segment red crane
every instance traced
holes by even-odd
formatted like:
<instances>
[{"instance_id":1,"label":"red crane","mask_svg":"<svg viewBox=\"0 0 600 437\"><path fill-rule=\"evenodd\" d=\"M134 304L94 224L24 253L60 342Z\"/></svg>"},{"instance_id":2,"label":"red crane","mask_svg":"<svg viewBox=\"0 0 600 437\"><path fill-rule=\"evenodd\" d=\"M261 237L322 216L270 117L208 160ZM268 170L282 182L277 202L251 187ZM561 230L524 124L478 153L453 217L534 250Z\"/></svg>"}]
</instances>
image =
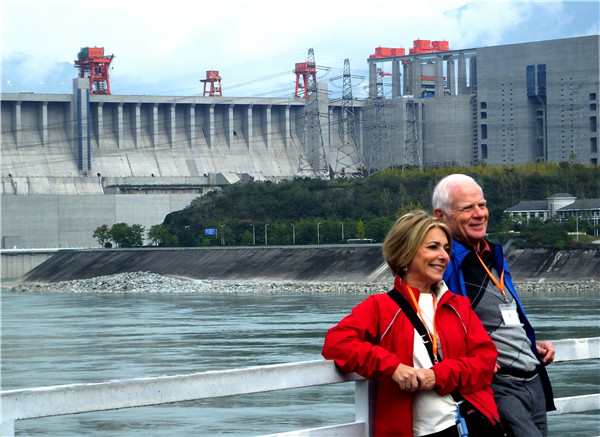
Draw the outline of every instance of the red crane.
<instances>
[{"instance_id":1,"label":"red crane","mask_svg":"<svg viewBox=\"0 0 600 437\"><path fill-rule=\"evenodd\" d=\"M92 47L83 47L78 54L78 58L75 62L75 66L79 69L79 78L89 78L90 85L89 89L91 94L103 94L110 95L109 67L114 55L104 56L104 48Z\"/></svg>"},{"instance_id":2,"label":"red crane","mask_svg":"<svg viewBox=\"0 0 600 437\"><path fill-rule=\"evenodd\" d=\"M307 62L295 63L296 84L294 98L310 98L316 90L312 89L316 86L317 81L316 76L317 70L316 63L314 59L314 52L312 48L308 50L308 57Z\"/></svg>"},{"instance_id":3,"label":"red crane","mask_svg":"<svg viewBox=\"0 0 600 437\"><path fill-rule=\"evenodd\" d=\"M206 72L206 79L199 80L204 83L204 96L208 95L212 97L222 97L221 80L219 73L219 71L210 70ZM207 90L208 85L210 87L208 91Z\"/></svg>"},{"instance_id":4,"label":"red crane","mask_svg":"<svg viewBox=\"0 0 600 437\"><path fill-rule=\"evenodd\" d=\"M409 54L431 53L445 51L449 51L449 43L446 41L435 41L418 39L413 41L413 48L409 49ZM406 56L406 50L403 48L377 47L375 50L375 54L369 56L370 59Z\"/></svg>"}]
</instances>

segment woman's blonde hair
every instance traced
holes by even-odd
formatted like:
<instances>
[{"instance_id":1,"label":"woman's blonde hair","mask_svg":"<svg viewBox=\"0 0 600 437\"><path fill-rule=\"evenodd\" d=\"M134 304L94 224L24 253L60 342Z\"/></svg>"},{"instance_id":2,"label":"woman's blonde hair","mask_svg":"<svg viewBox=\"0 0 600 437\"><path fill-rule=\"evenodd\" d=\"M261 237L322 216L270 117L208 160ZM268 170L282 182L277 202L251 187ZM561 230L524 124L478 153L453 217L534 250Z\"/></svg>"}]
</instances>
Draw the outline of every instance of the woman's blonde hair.
<instances>
[{"instance_id":1,"label":"woman's blonde hair","mask_svg":"<svg viewBox=\"0 0 600 437\"><path fill-rule=\"evenodd\" d=\"M433 228L438 227L446 234L450 251L452 247L452 236L450 228L438 218L419 210L408 213L399 218L392 227L388 233L383 243L382 248L384 258L394 275L404 276L403 267L407 266L414 257L419 248L422 244L427 233Z\"/></svg>"}]
</instances>

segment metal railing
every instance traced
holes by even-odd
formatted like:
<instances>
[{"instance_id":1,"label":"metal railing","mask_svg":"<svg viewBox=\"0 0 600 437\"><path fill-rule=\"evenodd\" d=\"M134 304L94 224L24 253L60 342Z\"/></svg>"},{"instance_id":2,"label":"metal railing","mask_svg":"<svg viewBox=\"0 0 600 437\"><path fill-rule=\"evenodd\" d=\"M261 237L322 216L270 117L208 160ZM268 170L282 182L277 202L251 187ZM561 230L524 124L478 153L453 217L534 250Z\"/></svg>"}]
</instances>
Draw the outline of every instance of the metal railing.
<instances>
[{"instance_id":1,"label":"metal railing","mask_svg":"<svg viewBox=\"0 0 600 437\"><path fill-rule=\"evenodd\" d=\"M320 437L324 436L365 437L372 435L373 400L372 387L369 381L354 373L349 374L341 372L332 361L317 360L301 362L261 366L221 371L211 371L192 374L123 380L98 383L75 384L4 391L1 392L2 411L1 436L14 437L15 421L44 417L165 404L192 400L205 399L349 382L355 382L355 421L351 423L273 434L263 437ZM553 341L557 352L555 362L594 359L600 358L600 337ZM549 414L567 414L588 411L600 410L600 393L555 399L557 410Z\"/></svg>"}]
</instances>

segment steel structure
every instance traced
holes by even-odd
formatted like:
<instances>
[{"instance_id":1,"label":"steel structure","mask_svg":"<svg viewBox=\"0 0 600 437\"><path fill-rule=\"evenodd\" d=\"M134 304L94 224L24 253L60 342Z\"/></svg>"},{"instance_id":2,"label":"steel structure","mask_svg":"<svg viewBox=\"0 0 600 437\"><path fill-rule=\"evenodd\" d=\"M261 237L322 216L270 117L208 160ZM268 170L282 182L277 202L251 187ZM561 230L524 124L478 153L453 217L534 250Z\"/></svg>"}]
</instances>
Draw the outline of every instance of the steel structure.
<instances>
[{"instance_id":1,"label":"steel structure","mask_svg":"<svg viewBox=\"0 0 600 437\"><path fill-rule=\"evenodd\" d=\"M404 169L408 166L416 166L420 168L422 167L422 163L419 142L419 134L418 121L420 118L419 114L422 103L421 103L414 99L406 100L405 106L406 118L406 140L404 143L404 156L402 169Z\"/></svg>"},{"instance_id":2,"label":"steel structure","mask_svg":"<svg viewBox=\"0 0 600 437\"><path fill-rule=\"evenodd\" d=\"M334 169L334 173L335 177L358 177L363 175L363 170L366 166L365 160L359 145L357 137L353 100L350 65L348 57L344 60L342 98L342 107L341 122L339 132L341 142L336 153L336 161Z\"/></svg>"},{"instance_id":3,"label":"steel structure","mask_svg":"<svg viewBox=\"0 0 600 437\"><path fill-rule=\"evenodd\" d=\"M204 84L204 91L203 96L222 97L221 78L218 71L210 70L206 72L206 79L199 80ZM207 91L207 86L209 88Z\"/></svg>"},{"instance_id":4,"label":"steel structure","mask_svg":"<svg viewBox=\"0 0 600 437\"><path fill-rule=\"evenodd\" d=\"M75 66L79 69L78 77L83 78L89 78L89 86L90 94L99 94L110 95L109 67L114 55L104 56L104 48L92 47L83 47L78 54L78 58L75 62Z\"/></svg>"},{"instance_id":5,"label":"steel structure","mask_svg":"<svg viewBox=\"0 0 600 437\"><path fill-rule=\"evenodd\" d=\"M327 161L321 127L320 120L319 102L318 89L316 79L316 66L313 49L309 48L307 62L295 65L305 65L314 67L315 73L307 74L304 91L304 125L301 150L299 158L298 173L299 176L314 177L325 179L330 178L330 167Z\"/></svg>"},{"instance_id":6,"label":"steel structure","mask_svg":"<svg viewBox=\"0 0 600 437\"><path fill-rule=\"evenodd\" d=\"M310 89L312 84L316 84L316 64L314 60L314 52L311 47L308 51L308 57L306 62L295 64L296 83L294 97L297 98L307 98L311 97L312 93Z\"/></svg>"},{"instance_id":7,"label":"steel structure","mask_svg":"<svg viewBox=\"0 0 600 437\"><path fill-rule=\"evenodd\" d=\"M389 145L387 133L389 126L386 119L386 100L383 88L383 77L385 74L379 67L377 70L377 78L376 87L377 91L376 96L373 100L375 111L371 153L370 151L367 174L369 175L373 174L382 169L393 166L393 160L390 145Z\"/></svg>"}]
</instances>

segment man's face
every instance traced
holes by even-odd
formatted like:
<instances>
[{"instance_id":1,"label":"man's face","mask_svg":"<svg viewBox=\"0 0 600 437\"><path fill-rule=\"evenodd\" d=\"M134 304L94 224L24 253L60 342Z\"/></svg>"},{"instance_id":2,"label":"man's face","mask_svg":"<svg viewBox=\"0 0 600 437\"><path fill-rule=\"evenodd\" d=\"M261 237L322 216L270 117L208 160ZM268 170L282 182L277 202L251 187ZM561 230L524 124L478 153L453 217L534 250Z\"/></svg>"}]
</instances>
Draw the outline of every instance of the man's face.
<instances>
[{"instance_id":1,"label":"man's face","mask_svg":"<svg viewBox=\"0 0 600 437\"><path fill-rule=\"evenodd\" d=\"M450 194L450 215L438 209L434 210L434 214L442 219L450 228L454 237L460 241L467 243L475 248L479 248L479 243L485 238L489 216L489 212L486 205L486 202L478 186L473 183L455 184L451 189Z\"/></svg>"}]
</instances>

